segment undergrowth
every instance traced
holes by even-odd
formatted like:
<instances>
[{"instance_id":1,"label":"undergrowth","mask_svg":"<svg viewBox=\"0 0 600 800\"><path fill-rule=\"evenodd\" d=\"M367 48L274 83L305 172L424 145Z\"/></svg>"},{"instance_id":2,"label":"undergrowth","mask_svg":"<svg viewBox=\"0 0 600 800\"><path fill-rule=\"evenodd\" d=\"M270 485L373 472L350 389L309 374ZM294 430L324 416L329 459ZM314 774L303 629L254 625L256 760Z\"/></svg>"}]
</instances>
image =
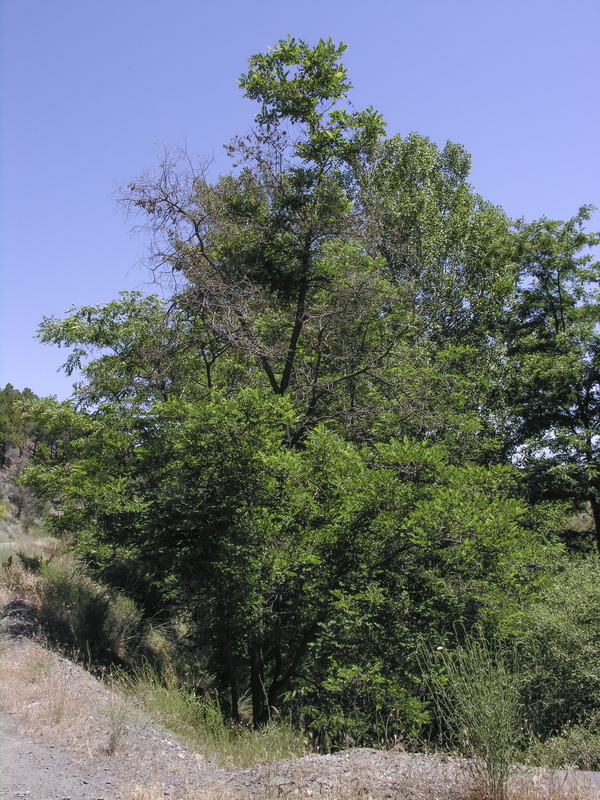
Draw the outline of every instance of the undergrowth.
<instances>
[{"instance_id":1,"label":"undergrowth","mask_svg":"<svg viewBox=\"0 0 600 800\"><path fill-rule=\"evenodd\" d=\"M27 535L13 538L12 528L10 540L5 542L0 555L0 604L17 598L25 600L34 608L47 643L89 667L102 667L107 675L117 667L118 681L128 699L132 699L188 744L225 768L232 769L303 755L307 744L302 734L278 719L258 731L226 720L216 699L208 693L200 696L177 680L176 644L169 630L148 620L133 600L93 579L84 562L72 555L61 541L48 537ZM482 640L469 640L454 652L441 651L428 666L441 724L453 741L447 743L472 760L481 798L504 800L515 762L526 757L520 737L519 687L513 669L504 654ZM572 764L587 770L600 764L600 723L593 726L569 725L558 735L543 742L534 740L529 752L529 763L560 767ZM122 733L121 711L115 713L107 750L113 752ZM54 717L64 714L61 692L55 693ZM3 511L6 520L10 515L5 504Z\"/></svg>"},{"instance_id":2,"label":"undergrowth","mask_svg":"<svg viewBox=\"0 0 600 800\"><path fill-rule=\"evenodd\" d=\"M28 543L15 552L9 566L6 556L0 572L0 584L4 603L14 598L24 599L35 608L44 639L52 646L91 669L111 677L113 687L119 686L126 696L161 721L164 726L188 745L226 768L239 768L253 764L298 756L305 752L305 743L301 734L280 721L271 723L257 731L246 725L233 724L225 719L216 699L210 695L198 696L177 680L175 645L167 630L146 621L133 600L115 592L91 578L84 563L64 550L60 542L51 538Z\"/></svg>"},{"instance_id":3,"label":"undergrowth","mask_svg":"<svg viewBox=\"0 0 600 800\"><path fill-rule=\"evenodd\" d=\"M257 731L248 726L225 720L216 699L208 694L197 696L191 689L181 686L173 675L161 675L150 664L135 668L133 673L122 676L123 684L128 695L154 717L158 717L164 725L181 739L192 749L199 750L210 759L227 769L241 768L255 764L301 756L305 753L306 745L303 735L282 721L271 722Z\"/></svg>"},{"instance_id":4,"label":"undergrowth","mask_svg":"<svg viewBox=\"0 0 600 800\"><path fill-rule=\"evenodd\" d=\"M43 635L48 643L90 667L108 666L112 664L131 665L142 659L149 661L161 669L169 668L173 654L173 644L166 630L145 619L133 600L108 588L92 578L83 562L64 550L60 542L51 538L29 542L14 553L10 565L6 556L0 575L0 584L5 601L18 597L33 605Z\"/></svg>"}]
</instances>

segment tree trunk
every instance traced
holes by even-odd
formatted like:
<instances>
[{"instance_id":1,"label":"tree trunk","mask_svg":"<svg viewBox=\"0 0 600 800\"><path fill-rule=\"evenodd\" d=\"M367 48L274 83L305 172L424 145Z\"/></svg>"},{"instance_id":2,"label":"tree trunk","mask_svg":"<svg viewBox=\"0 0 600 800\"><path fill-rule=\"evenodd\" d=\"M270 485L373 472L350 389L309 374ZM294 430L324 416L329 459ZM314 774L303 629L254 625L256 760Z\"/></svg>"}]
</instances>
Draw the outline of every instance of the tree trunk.
<instances>
[{"instance_id":1,"label":"tree trunk","mask_svg":"<svg viewBox=\"0 0 600 800\"><path fill-rule=\"evenodd\" d=\"M591 505L595 528L595 535L596 545L600 555L600 504L593 494L590 498L590 503Z\"/></svg>"},{"instance_id":2,"label":"tree trunk","mask_svg":"<svg viewBox=\"0 0 600 800\"><path fill-rule=\"evenodd\" d=\"M236 722L240 722L239 711L239 690L236 667L230 642L228 638L225 645L227 665L228 681L230 689L231 700L230 713L232 719Z\"/></svg>"},{"instance_id":3,"label":"tree trunk","mask_svg":"<svg viewBox=\"0 0 600 800\"><path fill-rule=\"evenodd\" d=\"M251 687L253 718L253 724L255 728L260 728L268 722L269 716L269 711L266 700L264 686L264 667L262 651L262 642L255 640L251 646L250 656L251 678Z\"/></svg>"}]
</instances>

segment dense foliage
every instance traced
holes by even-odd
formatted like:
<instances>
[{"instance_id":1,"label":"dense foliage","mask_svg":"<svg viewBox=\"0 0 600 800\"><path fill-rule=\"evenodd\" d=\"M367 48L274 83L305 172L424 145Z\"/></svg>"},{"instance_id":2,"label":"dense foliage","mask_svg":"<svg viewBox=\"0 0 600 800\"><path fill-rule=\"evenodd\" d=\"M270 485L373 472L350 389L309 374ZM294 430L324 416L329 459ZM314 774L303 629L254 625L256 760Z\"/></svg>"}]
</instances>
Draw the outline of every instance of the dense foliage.
<instances>
[{"instance_id":1,"label":"dense foliage","mask_svg":"<svg viewBox=\"0 0 600 800\"><path fill-rule=\"evenodd\" d=\"M34 396L30 389L26 389L22 392L15 389L11 384L7 384L5 388L0 391L0 466L4 464L10 450L21 450L27 445L28 441L36 435L35 424L23 411Z\"/></svg>"},{"instance_id":2,"label":"dense foliage","mask_svg":"<svg viewBox=\"0 0 600 800\"><path fill-rule=\"evenodd\" d=\"M460 145L449 143L442 149L420 135L386 137L383 118L371 108L359 112L345 99L351 87L341 60L344 48L322 40L314 48L290 38L251 59L239 86L260 108L252 132L231 142L232 170L214 181L184 154L166 154L159 171L129 184L121 198L150 234L150 267L171 286L169 299L126 292L106 306L75 308L64 320L44 319L41 340L71 349L65 368L83 375L70 405L40 400L33 414L59 447L29 470L28 483L54 503L53 526L70 534L94 566L130 588L152 614L166 608L187 626L190 658L216 675L222 705L235 720L248 693L255 726L287 713L323 747L391 741L414 734L428 719L418 661L419 642L450 645L472 630L518 637L524 629L525 610L568 556L562 534L570 517L589 508L599 531L597 265L590 255L599 235L585 233L586 207L568 222L515 222L476 194L468 182L470 158ZM559 727L558 712L548 710L549 727Z\"/></svg>"}]
</instances>

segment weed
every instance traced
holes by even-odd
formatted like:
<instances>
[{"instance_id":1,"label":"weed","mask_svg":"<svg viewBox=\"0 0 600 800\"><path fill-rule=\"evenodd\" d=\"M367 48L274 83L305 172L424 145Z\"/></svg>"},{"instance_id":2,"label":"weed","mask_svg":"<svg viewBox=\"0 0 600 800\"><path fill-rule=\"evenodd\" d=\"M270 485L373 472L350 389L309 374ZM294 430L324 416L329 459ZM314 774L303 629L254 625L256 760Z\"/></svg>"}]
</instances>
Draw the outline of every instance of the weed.
<instances>
[{"instance_id":1,"label":"weed","mask_svg":"<svg viewBox=\"0 0 600 800\"><path fill-rule=\"evenodd\" d=\"M63 675L56 678L54 689L51 694L50 716L53 723L58 724L62 721L65 716L66 703L67 697L67 682L66 677Z\"/></svg>"},{"instance_id":2,"label":"weed","mask_svg":"<svg viewBox=\"0 0 600 800\"><path fill-rule=\"evenodd\" d=\"M31 682L35 682L48 675L51 670L51 659L45 651L34 649L30 649L30 655L31 657L28 664Z\"/></svg>"},{"instance_id":3,"label":"weed","mask_svg":"<svg viewBox=\"0 0 600 800\"><path fill-rule=\"evenodd\" d=\"M17 552L17 556L24 569L28 571L36 574L41 572L43 566L49 562L50 558L46 559L40 554L29 554L21 550L22 551Z\"/></svg>"},{"instance_id":4,"label":"weed","mask_svg":"<svg viewBox=\"0 0 600 800\"><path fill-rule=\"evenodd\" d=\"M430 685L441 730L450 743L458 747L460 754L469 759L474 784L478 794L477 800L508 800L508 780L517 758L521 721L521 705L518 681L504 654L499 647L491 644L481 637L471 637L453 651L442 649L421 658Z\"/></svg>"},{"instance_id":5,"label":"weed","mask_svg":"<svg viewBox=\"0 0 600 800\"><path fill-rule=\"evenodd\" d=\"M107 742L105 750L106 754L110 756L114 755L117 750L119 745L127 731L126 721L129 715L128 709L121 696L117 693L113 691L110 696L108 708L108 720L109 724Z\"/></svg>"}]
</instances>

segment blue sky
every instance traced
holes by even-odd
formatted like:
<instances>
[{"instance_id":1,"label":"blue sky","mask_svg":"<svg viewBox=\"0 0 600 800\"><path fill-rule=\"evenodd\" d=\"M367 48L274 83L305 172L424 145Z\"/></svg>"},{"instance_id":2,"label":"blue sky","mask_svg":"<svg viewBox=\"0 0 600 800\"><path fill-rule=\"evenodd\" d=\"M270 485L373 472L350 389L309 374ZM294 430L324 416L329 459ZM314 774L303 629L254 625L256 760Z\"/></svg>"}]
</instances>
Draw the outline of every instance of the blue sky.
<instances>
[{"instance_id":1,"label":"blue sky","mask_svg":"<svg viewBox=\"0 0 600 800\"><path fill-rule=\"evenodd\" d=\"M66 398L73 381L57 371L67 353L35 342L34 335L43 315L62 316L73 305L105 303L124 289L147 288L148 274L139 263L144 254L144 241L129 234L130 224L115 205L115 189L157 163L159 145L186 145L190 153L215 158L215 171L227 169L221 145L248 129L257 108L242 96L235 82L251 56L290 34L313 43L325 36L349 44L345 59L354 88L352 99L357 108L371 104L385 116L390 134L416 131L442 144L448 139L464 144L473 156L472 184L482 196L502 206L510 216L568 218L583 204L600 205L600 3L596 0L486 0L370 0L306 0L303 4L258 0L251 3L163 0L0 0L0 383ZM598 213L591 228L600 228Z\"/></svg>"}]
</instances>

